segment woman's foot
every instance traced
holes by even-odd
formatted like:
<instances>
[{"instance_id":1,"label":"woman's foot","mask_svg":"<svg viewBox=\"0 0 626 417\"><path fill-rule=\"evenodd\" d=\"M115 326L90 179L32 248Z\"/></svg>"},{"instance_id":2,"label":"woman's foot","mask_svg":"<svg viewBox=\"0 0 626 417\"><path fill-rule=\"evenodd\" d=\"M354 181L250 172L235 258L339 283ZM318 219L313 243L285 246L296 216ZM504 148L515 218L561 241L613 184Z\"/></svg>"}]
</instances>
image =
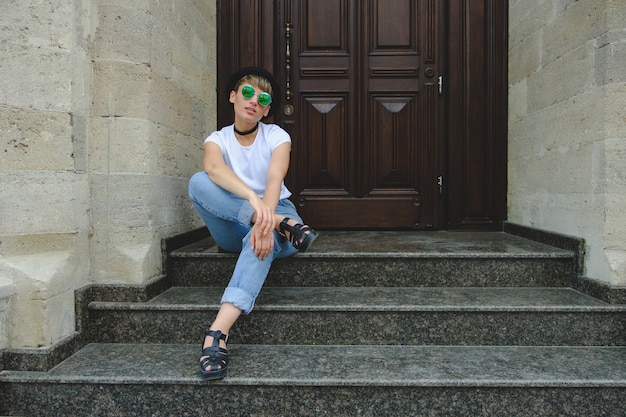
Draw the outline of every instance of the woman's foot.
<instances>
[{"instance_id":1,"label":"woman's foot","mask_svg":"<svg viewBox=\"0 0 626 417\"><path fill-rule=\"evenodd\" d=\"M226 377L227 368L229 359L226 344L228 340L228 336L219 330L209 330L205 335L202 347L202 356L200 359L200 376L206 380L220 379Z\"/></svg>"},{"instance_id":2,"label":"woman's foot","mask_svg":"<svg viewBox=\"0 0 626 417\"><path fill-rule=\"evenodd\" d=\"M279 223L279 230L282 235L292 243L292 244L299 252L304 253L311 245L318 236L318 232L311 228L310 226L301 224L294 220L286 217Z\"/></svg>"}]
</instances>

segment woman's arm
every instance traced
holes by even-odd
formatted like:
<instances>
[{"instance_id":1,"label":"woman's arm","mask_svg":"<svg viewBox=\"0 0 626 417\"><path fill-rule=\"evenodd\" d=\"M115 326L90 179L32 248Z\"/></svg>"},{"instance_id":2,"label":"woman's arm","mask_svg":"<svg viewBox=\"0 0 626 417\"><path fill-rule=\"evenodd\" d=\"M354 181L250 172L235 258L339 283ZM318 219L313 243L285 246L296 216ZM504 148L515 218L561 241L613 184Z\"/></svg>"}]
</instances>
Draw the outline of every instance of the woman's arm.
<instances>
[{"instance_id":1,"label":"woman's arm","mask_svg":"<svg viewBox=\"0 0 626 417\"><path fill-rule=\"evenodd\" d=\"M226 165L221 148L216 144L212 142L207 142L204 146L205 150L204 161L204 168L211 180L224 189L248 201L255 212L251 221L265 233L270 233L267 231L273 229L274 219L274 211L276 206L272 207L267 206L261 198L235 174L233 170Z\"/></svg>"},{"instance_id":2,"label":"woman's arm","mask_svg":"<svg viewBox=\"0 0 626 417\"><path fill-rule=\"evenodd\" d=\"M277 206L280 196L282 184L287 174L290 162L291 142L286 142L275 148L272 154L266 180L266 185L263 200L275 210Z\"/></svg>"},{"instance_id":3,"label":"woman's arm","mask_svg":"<svg viewBox=\"0 0 626 417\"><path fill-rule=\"evenodd\" d=\"M276 226L275 212L280 196L282 184L288 170L291 146L289 142L280 145L273 150L266 178L266 185L263 200L266 207L270 209L271 215L266 223L262 223L258 220L255 224L252 236L252 247L256 249L257 256L263 260L273 250L274 242L274 238L273 231Z\"/></svg>"},{"instance_id":4,"label":"woman's arm","mask_svg":"<svg viewBox=\"0 0 626 417\"><path fill-rule=\"evenodd\" d=\"M223 154L220 147L215 142L206 142L204 145L204 168L211 180L222 188L252 203L255 198L260 200L257 194L249 187L233 172L231 168L226 165Z\"/></svg>"}]
</instances>

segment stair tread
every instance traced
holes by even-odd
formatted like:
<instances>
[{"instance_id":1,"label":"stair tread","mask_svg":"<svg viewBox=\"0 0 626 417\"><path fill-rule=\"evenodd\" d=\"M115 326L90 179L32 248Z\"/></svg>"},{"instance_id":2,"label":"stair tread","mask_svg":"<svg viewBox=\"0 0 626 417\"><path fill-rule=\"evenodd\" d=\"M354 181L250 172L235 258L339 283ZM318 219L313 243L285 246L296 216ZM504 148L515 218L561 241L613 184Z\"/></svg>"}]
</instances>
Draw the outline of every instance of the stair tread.
<instances>
[{"instance_id":1,"label":"stair tread","mask_svg":"<svg viewBox=\"0 0 626 417\"><path fill-rule=\"evenodd\" d=\"M626 347L431 346L297 346L275 345L230 345L231 358L228 377L218 384L252 385L367 386L377 385L392 386L515 386L519 387L604 386L626 386ZM0 374L0 381L71 383L127 384L193 384L202 383L197 374L200 344L90 344L48 373L5 371Z\"/></svg>"},{"instance_id":2,"label":"stair tread","mask_svg":"<svg viewBox=\"0 0 626 417\"><path fill-rule=\"evenodd\" d=\"M493 311L626 311L626 306L608 304L570 288L477 287L349 287L264 287L256 302L255 310L260 311L285 310L295 311L322 310L345 311L439 311L443 310L470 311L488 310ZM186 309L213 309L218 307L224 288L210 287L173 287L147 302L92 302L89 308L102 310L109 309L153 310Z\"/></svg>"},{"instance_id":3,"label":"stair tread","mask_svg":"<svg viewBox=\"0 0 626 417\"><path fill-rule=\"evenodd\" d=\"M358 257L366 256L375 257L438 257L445 258L472 257L547 258L572 258L572 252L502 232L477 232L473 233L441 231L428 232L370 231L324 231L309 250L305 253L296 255L298 257ZM231 254L220 253L214 239L210 237L171 252L170 257L197 257L234 256Z\"/></svg>"}]
</instances>

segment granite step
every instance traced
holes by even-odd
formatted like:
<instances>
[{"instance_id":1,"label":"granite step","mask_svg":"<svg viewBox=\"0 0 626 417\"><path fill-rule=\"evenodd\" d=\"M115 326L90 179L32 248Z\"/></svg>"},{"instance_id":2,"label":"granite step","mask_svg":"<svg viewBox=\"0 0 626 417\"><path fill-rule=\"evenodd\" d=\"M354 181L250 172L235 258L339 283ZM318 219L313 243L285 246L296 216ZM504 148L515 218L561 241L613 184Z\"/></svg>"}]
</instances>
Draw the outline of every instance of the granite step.
<instances>
[{"instance_id":1,"label":"granite step","mask_svg":"<svg viewBox=\"0 0 626 417\"><path fill-rule=\"evenodd\" d=\"M230 334L237 343L264 344L270 338L274 344L349 344L454 345L568 345L573 346L626 345L626 306L608 304L569 288L487 288L413 287L407 288L353 287L264 287L252 315L240 318ZM89 306L91 341L111 343L194 343L201 340L203 330L218 309L223 288L206 288L174 287L146 303L130 302L92 302Z\"/></svg>"},{"instance_id":2,"label":"granite step","mask_svg":"<svg viewBox=\"0 0 626 417\"><path fill-rule=\"evenodd\" d=\"M16 415L60 416L109 416L113 415L186 416L205 415L210 409L222 415L245 416L452 416L496 415L501 416L601 416L626 414L626 348L622 347L382 346L230 345L231 363L225 380L208 382L200 380L197 373L199 344L90 344L48 373L4 371L0 373L0 393L6 401L0 404L0 412Z\"/></svg>"},{"instance_id":3,"label":"granite step","mask_svg":"<svg viewBox=\"0 0 626 417\"><path fill-rule=\"evenodd\" d=\"M455 232L337 232L322 232L308 252L274 262L268 278L269 285L292 287L409 287L417 286L436 287L490 287L511 286L562 287L571 285L574 257L572 252L502 232L477 233ZM236 261L236 255L222 252L210 237L171 252L167 260L167 275L174 286L203 287L226 287Z\"/></svg>"}]
</instances>

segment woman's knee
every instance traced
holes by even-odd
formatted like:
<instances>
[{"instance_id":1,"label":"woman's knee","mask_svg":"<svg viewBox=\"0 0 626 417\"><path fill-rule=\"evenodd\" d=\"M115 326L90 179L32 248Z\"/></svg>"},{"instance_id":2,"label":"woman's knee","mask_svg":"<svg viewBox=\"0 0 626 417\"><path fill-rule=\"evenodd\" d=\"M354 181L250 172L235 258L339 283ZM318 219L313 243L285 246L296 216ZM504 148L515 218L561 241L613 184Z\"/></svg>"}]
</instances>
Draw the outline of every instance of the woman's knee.
<instances>
[{"instance_id":1,"label":"woman's knee","mask_svg":"<svg viewBox=\"0 0 626 417\"><path fill-rule=\"evenodd\" d=\"M188 189L189 197L193 198L197 191L199 184L200 183L202 179L201 178L202 172L198 172L191 177L188 183Z\"/></svg>"},{"instance_id":2,"label":"woman's knee","mask_svg":"<svg viewBox=\"0 0 626 417\"><path fill-rule=\"evenodd\" d=\"M195 174L190 178L188 186L189 197L193 199L198 197L203 194L207 193L214 184L205 172L202 171Z\"/></svg>"}]
</instances>

